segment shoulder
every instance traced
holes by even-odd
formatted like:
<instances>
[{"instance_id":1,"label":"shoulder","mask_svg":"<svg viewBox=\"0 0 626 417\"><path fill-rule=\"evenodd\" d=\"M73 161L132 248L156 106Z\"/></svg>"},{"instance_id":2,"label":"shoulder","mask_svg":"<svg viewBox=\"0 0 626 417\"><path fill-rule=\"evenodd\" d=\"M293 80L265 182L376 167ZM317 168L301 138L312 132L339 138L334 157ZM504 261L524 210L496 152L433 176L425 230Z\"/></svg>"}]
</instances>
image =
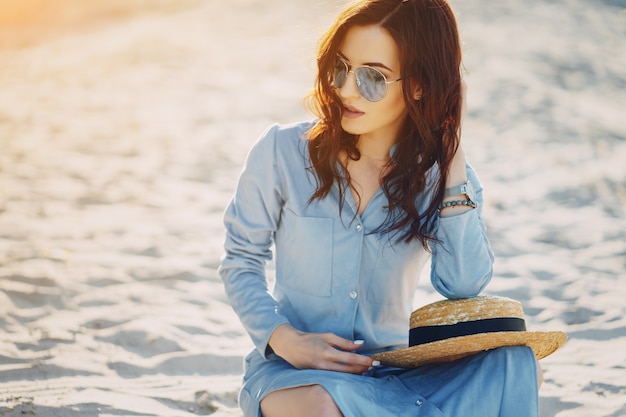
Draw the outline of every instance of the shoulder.
<instances>
[{"instance_id":1,"label":"shoulder","mask_svg":"<svg viewBox=\"0 0 626 417\"><path fill-rule=\"evenodd\" d=\"M307 121L303 121L289 124L274 124L272 127L276 129L278 135L285 137L291 137L303 139L306 139L306 133L315 125L316 121L312 120Z\"/></svg>"},{"instance_id":2,"label":"shoulder","mask_svg":"<svg viewBox=\"0 0 626 417\"><path fill-rule=\"evenodd\" d=\"M307 140L307 132L315 125L315 121L305 121L301 122L288 124L274 124L269 126L261 136L258 141L264 143L280 143L289 142L296 143Z\"/></svg>"},{"instance_id":3,"label":"shoulder","mask_svg":"<svg viewBox=\"0 0 626 417\"><path fill-rule=\"evenodd\" d=\"M315 121L304 121L302 122L287 124L274 124L269 126L261 135L251 149L249 157L256 155L262 155L264 159L270 158L274 160L292 156L295 153L302 155L308 153L306 144L308 143L307 134L310 129L315 125Z\"/></svg>"}]
</instances>

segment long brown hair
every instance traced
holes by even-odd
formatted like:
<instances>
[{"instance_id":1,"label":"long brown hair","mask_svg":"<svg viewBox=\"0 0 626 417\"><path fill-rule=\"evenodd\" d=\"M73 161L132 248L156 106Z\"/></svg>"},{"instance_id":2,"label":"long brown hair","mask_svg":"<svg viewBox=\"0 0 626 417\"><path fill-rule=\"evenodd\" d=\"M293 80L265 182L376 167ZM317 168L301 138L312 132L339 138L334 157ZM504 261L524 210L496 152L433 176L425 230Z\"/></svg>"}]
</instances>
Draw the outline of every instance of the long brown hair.
<instances>
[{"instance_id":1,"label":"long brown hair","mask_svg":"<svg viewBox=\"0 0 626 417\"><path fill-rule=\"evenodd\" d=\"M417 239L427 250L429 241L434 239L433 229L439 204L443 197L448 170L459 143L458 132L461 115L461 50L457 26L453 12L445 0L363 0L354 2L345 9L321 39L318 50L318 73L313 91L309 97L310 108L320 119L308 133L311 168L317 180L317 188L310 200L321 199L328 195L334 183L338 183L342 201L348 186L342 180L347 171L340 161L340 154L344 152L355 161L361 157L356 145L358 137L344 131L341 126L342 103L331 84L331 74L341 42L351 26L379 25L388 31L395 41L399 50L404 97L408 110L408 116L397 139L390 169L382 180L382 188L389 202L386 221L378 227L377 232L390 233L398 239L407 242ZM440 174L435 180L431 201L423 212L417 210L418 197L427 189L428 175L436 165ZM421 97L418 101L412 96L416 83L421 89Z\"/></svg>"}]
</instances>

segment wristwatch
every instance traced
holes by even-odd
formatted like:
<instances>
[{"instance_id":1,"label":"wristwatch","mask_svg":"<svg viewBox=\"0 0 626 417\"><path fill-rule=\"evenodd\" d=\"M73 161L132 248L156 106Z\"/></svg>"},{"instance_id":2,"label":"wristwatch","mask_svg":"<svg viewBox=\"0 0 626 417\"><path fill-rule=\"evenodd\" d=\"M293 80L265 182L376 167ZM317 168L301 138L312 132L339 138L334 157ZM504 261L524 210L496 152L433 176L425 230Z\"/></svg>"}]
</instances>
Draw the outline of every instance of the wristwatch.
<instances>
[{"instance_id":1,"label":"wristwatch","mask_svg":"<svg viewBox=\"0 0 626 417\"><path fill-rule=\"evenodd\" d=\"M456 186L445 189L444 198L447 197L459 195L465 195L467 198L467 203L462 204L475 208L477 207L476 198L476 194L471 182L468 180L466 183Z\"/></svg>"}]
</instances>

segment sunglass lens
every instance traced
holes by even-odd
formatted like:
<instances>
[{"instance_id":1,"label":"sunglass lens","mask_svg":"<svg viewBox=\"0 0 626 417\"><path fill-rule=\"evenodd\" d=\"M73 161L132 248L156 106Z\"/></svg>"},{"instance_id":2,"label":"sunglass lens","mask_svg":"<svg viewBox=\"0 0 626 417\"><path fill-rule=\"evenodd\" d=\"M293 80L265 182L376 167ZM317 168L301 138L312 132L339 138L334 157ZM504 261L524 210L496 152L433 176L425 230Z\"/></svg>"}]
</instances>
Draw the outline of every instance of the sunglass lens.
<instances>
[{"instance_id":1,"label":"sunglass lens","mask_svg":"<svg viewBox=\"0 0 626 417\"><path fill-rule=\"evenodd\" d=\"M374 68L366 67L356 69L355 74L358 81L357 86L362 97L371 102L376 102L381 100L385 96L387 89L386 79L383 74Z\"/></svg>"},{"instance_id":2,"label":"sunglass lens","mask_svg":"<svg viewBox=\"0 0 626 417\"><path fill-rule=\"evenodd\" d=\"M341 88L344 84L346 80L348 72L348 68L345 62L339 59L338 59L335 64L332 81L334 88Z\"/></svg>"}]
</instances>

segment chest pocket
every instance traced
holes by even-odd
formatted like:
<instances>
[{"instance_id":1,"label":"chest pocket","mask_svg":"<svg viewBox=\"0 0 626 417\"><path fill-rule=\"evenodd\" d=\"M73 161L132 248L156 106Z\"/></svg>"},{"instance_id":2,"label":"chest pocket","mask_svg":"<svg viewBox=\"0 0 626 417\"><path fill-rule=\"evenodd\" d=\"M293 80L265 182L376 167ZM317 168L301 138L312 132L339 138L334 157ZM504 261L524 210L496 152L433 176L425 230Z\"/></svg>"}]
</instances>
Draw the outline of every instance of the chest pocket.
<instances>
[{"instance_id":1,"label":"chest pocket","mask_svg":"<svg viewBox=\"0 0 626 417\"><path fill-rule=\"evenodd\" d=\"M332 285L333 222L333 218L303 217L298 216L286 209L281 219L281 225L276 234L276 283L305 294L315 296L330 296Z\"/></svg>"}]
</instances>

